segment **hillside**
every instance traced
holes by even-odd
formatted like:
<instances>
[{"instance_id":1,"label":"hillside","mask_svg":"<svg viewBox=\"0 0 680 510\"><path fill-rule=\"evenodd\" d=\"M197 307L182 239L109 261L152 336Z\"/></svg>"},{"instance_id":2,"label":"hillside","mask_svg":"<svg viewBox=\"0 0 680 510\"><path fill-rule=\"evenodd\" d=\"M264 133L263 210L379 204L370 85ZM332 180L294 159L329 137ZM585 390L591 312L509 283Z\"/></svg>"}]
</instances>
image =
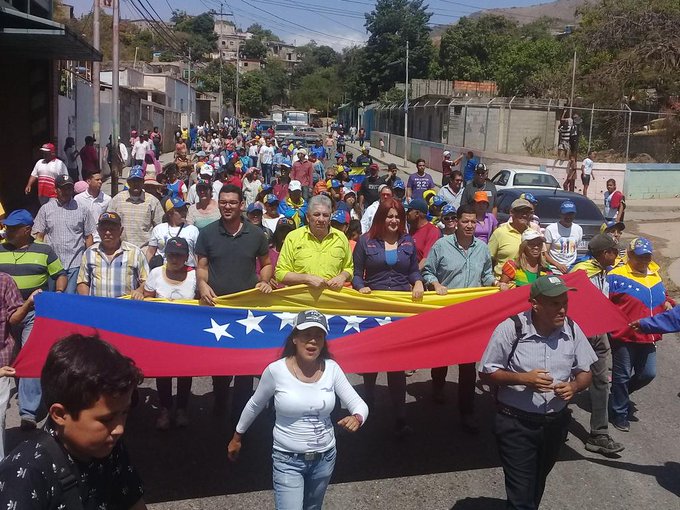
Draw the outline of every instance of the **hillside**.
<instances>
[{"instance_id":1,"label":"hillside","mask_svg":"<svg viewBox=\"0 0 680 510\"><path fill-rule=\"evenodd\" d=\"M487 9L470 14L469 17L477 17L483 14L494 14L506 17L515 20L521 24L525 24L536 20L543 17L554 19L552 26L556 29L562 29L567 25L574 25L576 20L575 12L581 6L589 2L586 0L556 0L551 2L538 4L524 7L518 7ZM440 40L442 33L447 29L443 26L435 28L432 32L432 37L436 44Z\"/></svg>"}]
</instances>

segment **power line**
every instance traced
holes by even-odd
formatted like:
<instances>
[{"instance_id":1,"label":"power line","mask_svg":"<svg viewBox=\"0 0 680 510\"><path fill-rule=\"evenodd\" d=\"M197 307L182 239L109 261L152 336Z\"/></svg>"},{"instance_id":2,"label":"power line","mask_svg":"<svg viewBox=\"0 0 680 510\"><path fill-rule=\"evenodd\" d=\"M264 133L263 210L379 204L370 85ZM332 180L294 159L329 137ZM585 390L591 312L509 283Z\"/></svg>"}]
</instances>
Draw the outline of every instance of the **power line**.
<instances>
[{"instance_id":1,"label":"power line","mask_svg":"<svg viewBox=\"0 0 680 510\"><path fill-rule=\"evenodd\" d=\"M139 3L149 15L156 23L166 35L169 39L174 41L181 46L181 44L173 33L168 30L165 24L162 20L160 16L148 0L146 2L156 16L155 19L144 6L142 3L142 0L137 0Z\"/></svg>"},{"instance_id":2,"label":"power line","mask_svg":"<svg viewBox=\"0 0 680 510\"><path fill-rule=\"evenodd\" d=\"M158 29L153 21L149 20L139 7L135 4L133 0L126 0L126 3L134 8L141 17L142 20L146 21L150 29L155 32L161 41L175 51L181 54L181 48L175 45L175 42L167 37L162 31Z\"/></svg>"}]
</instances>

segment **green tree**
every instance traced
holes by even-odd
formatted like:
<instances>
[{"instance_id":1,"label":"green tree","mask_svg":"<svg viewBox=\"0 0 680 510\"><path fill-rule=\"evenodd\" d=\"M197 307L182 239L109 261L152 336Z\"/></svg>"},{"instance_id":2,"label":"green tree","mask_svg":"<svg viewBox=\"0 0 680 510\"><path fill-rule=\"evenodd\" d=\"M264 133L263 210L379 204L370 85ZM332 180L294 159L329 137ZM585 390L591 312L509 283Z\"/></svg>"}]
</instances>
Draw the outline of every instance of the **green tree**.
<instances>
[{"instance_id":1,"label":"green tree","mask_svg":"<svg viewBox=\"0 0 680 510\"><path fill-rule=\"evenodd\" d=\"M518 27L517 23L504 17L495 15L483 15L478 18L461 17L457 23L446 29L441 39L439 54L440 77L444 79L480 81L493 79L495 69L494 58L517 33Z\"/></svg>"},{"instance_id":2,"label":"green tree","mask_svg":"<svg viewBox=\"0 0 680 510\"><path fill-rule=\"evenodd\" d=\"M246 32L252 33L254 37L262 41L281 41L281 39L269 29L264 29L261 24L256 23L249 26L246 30Z\"/></svg>"},{"instance_id":3,"label":"green tree","mask_svg":"<svg viewBox=\"0 0 680 510\"><path fill-rule=\"evenodd\" d=\"M232 90L235 84L235 65L222 62L219 60L214 60L196 71L197 89L202 92L219 92L220 70L220 63L222 66L222 83L224 92Z\"/></svg>"},{"instance_id":4,"label":"green tree","mask_svg":"<svg viewBox=\"0 0 680 510\"><path fill-rule=\"evenodd\" d=\"M312 108L322 112L326 112L326 109L333 110L339 105L342 97L342 88L334 68L319 68L311 74L302 77L300 86L294 89L292 96L292 102L298 108L308 110Z\"/></svg>"},{"instance_id":5,"label":"green tree","mask_svg":"<svg viewBox=\"0 0 680 510\"><path fill-rule=\"evenodd\" d=\"M239 97L240 111L254 117L258 117L263 114L268 110L268 104L265 97L266 85L265 72L258 70L242 74L240 78Z\"/></svg>"},{"instance_id":6,"label":"green tree","mask_svg":"<svg viewBox=\"0 0 680 510\"><path fill-rule=\"evenodd\" d=\"M430 36L429 22L431 14L421 0L377 0L374 10L366 14L365 28L370 34L361 59L361 71L366 88L366 99L376 99L380 93L393 87L395 82L403 82L405 78L405 60L406 40L410 46L409 69L409 78L427 78L434 50Z\"/></svg>"},{"instance_id":7,"label":"green tree","mask_svg":"<svg viewBox=\"0 0 680 510\"><path fill-rule=\"evenodd\" d=\"M242 47L242 52L248 59L259 60L265 60L267 53L267 48L262 41L256 38L252 38L247 40L246 40Z\"/></svg>"}]
</instances>

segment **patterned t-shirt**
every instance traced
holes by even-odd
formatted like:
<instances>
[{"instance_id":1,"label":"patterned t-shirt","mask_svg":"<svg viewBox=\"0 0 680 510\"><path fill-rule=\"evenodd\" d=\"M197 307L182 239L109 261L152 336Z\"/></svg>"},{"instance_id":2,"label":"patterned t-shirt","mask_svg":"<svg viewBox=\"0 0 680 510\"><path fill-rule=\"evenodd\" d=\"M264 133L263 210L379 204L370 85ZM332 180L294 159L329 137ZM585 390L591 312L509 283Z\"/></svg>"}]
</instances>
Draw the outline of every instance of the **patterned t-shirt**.
<instances>
[{"instance_id":1,"label":"patterned t-shirt","mask_svg":"<svg viewBox=\"0 0 680 510\"><path fill-rule=\"evenodd\" d=\"M43 443L52 440L46 435L40 434L19 444L0 464L0 508L13 510L60 509L65 508L62 498L63 493L56 471L56 467ZM76 460L66 453L67 458L74 467L73 472L80 472L79 492L84 508L95 508L99 510L126 510L130 508L142 498L144 491L142 482L136 470L131 464L122 441L118 441L109 456L103 459L96 459L87 463ZM49 418L44 430L56 438L56 433Z\"/></svg>"}]
</instances>

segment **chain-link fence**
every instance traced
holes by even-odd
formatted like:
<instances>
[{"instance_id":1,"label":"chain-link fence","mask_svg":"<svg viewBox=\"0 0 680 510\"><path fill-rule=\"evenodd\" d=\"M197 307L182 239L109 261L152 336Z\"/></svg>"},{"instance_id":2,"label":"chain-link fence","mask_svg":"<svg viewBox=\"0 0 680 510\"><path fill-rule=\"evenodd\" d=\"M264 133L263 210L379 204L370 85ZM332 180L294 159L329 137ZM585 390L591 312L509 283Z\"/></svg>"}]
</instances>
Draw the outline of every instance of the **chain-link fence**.
<instances>
[{"instance_id":1,"label":"chain-link fence","mask_svg":"<svg viewBox=\"0 0 680 510\"><path fill-rule=\"evenodd\" d=\"M494 98L419 99L408 105L408 136L412 138L496 153L565 159L573 152L580 158L591 150L598 152L598 159L613 162L680 162L680 118L674 113L640 111L632 110L625 105L620 109L598 108L594 105L569 108L561 101L521 98ZM404 135L404 103L394 104L374 106L370 129L398 135Z\"/></svg>"}]
</instances>

